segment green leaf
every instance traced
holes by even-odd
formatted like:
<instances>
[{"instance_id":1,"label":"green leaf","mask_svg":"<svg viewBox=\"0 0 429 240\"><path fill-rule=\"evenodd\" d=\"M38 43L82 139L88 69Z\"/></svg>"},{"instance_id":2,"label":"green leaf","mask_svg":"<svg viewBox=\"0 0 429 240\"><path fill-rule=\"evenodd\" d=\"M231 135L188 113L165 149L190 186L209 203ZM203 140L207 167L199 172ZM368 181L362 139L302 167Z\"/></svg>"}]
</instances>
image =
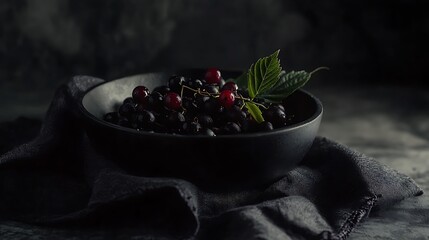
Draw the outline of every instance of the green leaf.
<instances>
[{"instance_id":1,"label":"green leaf","mask_svg":"<svg viewBox=\"0 0 429 240\"><path fill-rule=\"evenodd\" d=\"M311 76L311 74L305 71L292 71L288 73L281 75L279 80L275 87L271 89L272 90L260 96L269 102L274 102L278 103L298 89L302 87L307 83Z\"/></svg>"},{"instance_id":2,"label":"green leaf","mask_svg":"<svg viewBox=\"0 0 429 240\"><path fill-rule=\"evenodd\" d=\"M249 112L255 120L259 123L264 122L264 117L263 119L262 113L258 106L252 102L246 102L245 105Z\"/></svg>"},{"instance_id":3,"label":"green leaf","mask_svg":"<svg viewBox=\"0 0 429 240\"><path fill-rule=\"evenodd\" d=\"M247 82L248 80L247 76L247 72L244 72L244 73L240 75L240 76L233 80L236 84L237 84L238 88L243 90L246 91L248 86Z\"/></svg>"},{"instance_id":4,"label":"green leaf","mask_svg":"<svg viewBox=\"0 0 429 240\"><path fill-rule=\"evenodd\" d=\"M252 64L247 74L248 78L248 89L249 95L252 99L259 95L264 93L275 85L279 79L279 75L281 71L280 60L278 59L278 55L280 50L278 50L271 55L260 59L254 64Z\"/></svg>"},{"instance_id":5,"label":"green leaf","mask_svg":"<svg viewBox=\"0 0 429 240\"><path fill-rule=\"evenodd\" d=\"M285 71L281 71L279 75L279 79L276 83L271 89L266 92L268 92L272 91L272 90L277 88L284 84L285 80L284 77L287 73Z\"/></svg>"},{"instance_id":6,"label":"green leaf","mask_svg":"<svg viewBox=\"0 0 429 240\"><path fill-rule=\"evenodd\" d=\"M325 67L321 67L316 69L309 73L305 71L292 71L288 73L281 72L279 80L271 90L266 93L259 96L264 99L268 102L279 103L285 98L294 92L298 89L304 86L310 79L313 74L321 70L329 69Z\"/></svg>"}]
</instances>

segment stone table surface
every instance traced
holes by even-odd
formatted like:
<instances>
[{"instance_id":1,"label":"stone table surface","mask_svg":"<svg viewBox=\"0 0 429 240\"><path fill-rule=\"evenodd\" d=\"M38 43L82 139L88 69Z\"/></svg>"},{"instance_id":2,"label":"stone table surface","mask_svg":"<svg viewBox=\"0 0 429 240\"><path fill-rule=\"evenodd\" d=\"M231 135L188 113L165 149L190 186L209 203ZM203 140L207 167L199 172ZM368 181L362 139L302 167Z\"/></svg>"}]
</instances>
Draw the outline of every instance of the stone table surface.
<instances>
[{"instance_id":1,"label":"stone table surface","mask_svg":"<svg viewBox=\"0 0 429 240\"><path fill-rule=\"evenodd\" d=\"M384 86L372 87L349 87L309 87L310 91L321 99L324 105L324 115L320 129L319 135L328 137L351 147L367 155L374 157L379 161L413 178L425 192L422 196L407 199L388 209L372 213L350 236L350 240L379 239L429 239L429 95L429 89L423 89L407 87L388 87ZM144 237L136 235L131 232L113 234L104 230L62 229L46 228L8 221L0 221L0 240L19 239L145 239ZM27 109L31 109L33 115L39 109L44 111L45 107L35 108L27 105ZM16 108L14 112L19 112Z\"/></svg>"},{"instance_id":2,"label":"stone table surface","mask_svg":"<svg viewBox=\"0 0 429 240\"><path fill-rule=\"evenodd\" d=\"M399 171L413 178L425 192L422 196L405 200L389 209L371 214L369 218L352 233L349 239L429 239L429 105L429 91L415 88L385 87L380 86L375 88L365 87L356 89L352 87L347 90L343 88L315 89L311 92L320 97L324 105L324 116L319 134L329 137L358 150Z\"/></svg>"}]
</instances>

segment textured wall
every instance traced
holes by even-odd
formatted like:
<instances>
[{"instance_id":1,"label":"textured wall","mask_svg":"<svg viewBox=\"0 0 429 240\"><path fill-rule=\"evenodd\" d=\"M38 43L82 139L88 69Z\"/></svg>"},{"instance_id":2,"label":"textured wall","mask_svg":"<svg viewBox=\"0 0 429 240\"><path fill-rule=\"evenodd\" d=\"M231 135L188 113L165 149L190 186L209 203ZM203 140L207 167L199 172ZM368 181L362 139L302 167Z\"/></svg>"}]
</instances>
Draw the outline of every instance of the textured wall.
<instances>
[{"instance_id":1,"label":"textured wall","mask_svg":"<svg viewBox=\"0 0 429 240\"><path fill-rule=\"evenodd\" d=\"M277 49L281 49L282 64L288 69L312 69L318 66L329 66L332 70L324 75L325 81L386 82L421 82L429 77L428 66L429 18L423 7L424 0L417 1L397 0L371 1L332 0L326 1L294 0L232 0L226 1L186 0L130 0L126 1L106 0L81 1L71 0L1 0L0 5L0 87L43 89L52 88L71 75L88 74L110 79L126 75L155 70L195 67L218 66L228 68L247 68L252 61Z\"/></svg>"}]
</instances>

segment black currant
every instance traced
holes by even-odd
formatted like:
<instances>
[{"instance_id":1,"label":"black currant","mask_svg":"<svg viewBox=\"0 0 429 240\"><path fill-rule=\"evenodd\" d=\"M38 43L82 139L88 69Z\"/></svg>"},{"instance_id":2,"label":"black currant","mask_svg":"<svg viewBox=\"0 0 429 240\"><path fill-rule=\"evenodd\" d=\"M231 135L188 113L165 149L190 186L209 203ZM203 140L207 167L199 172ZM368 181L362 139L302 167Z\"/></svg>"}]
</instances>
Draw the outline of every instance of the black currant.
<instances>
[{"instance_id":1,"label":"black currant","mask_svg":"<svg viewBox=\"0 0 429 240\"><path fill-rule=\"evenodd\" d=\"M215 135L214 131L209 128L203 128L199 133L200 135L209 136L216 136L216 133Z\"/></svg>"},{"instance_id":2,"label":"black currant","mask_svg":"<svg viewBox=\"0 0 429 240\"><path fill-rule=\"evenodd\" d=\"M194 135L199 133L202 128L202 126L197 122L193 121L191 122L185 122L183 125L183 129L186 134L189 134Z\"/></svg>"},{"instance_id":3,"label":"black currant","mask_svg":"<svg viewBox=\"0 0 429 240\"><path fill-rule=\"evenodd\" d=\"M241 108L243 105L244 107L244 101L241 99L236 98L234 102L234 106L235 105Z\"/></svg>"},{"instance_id":4,"label":"black currant","mask_svg":"<svg viewBox=\"0 0 429 240\"><path fill-rule=\"evenodd\" d=\"M187 115L188 114L192 115L198 112L198 107L196 103L193 98L188 97L184 97L182 100L182 106L185 110Z\"/></svg>"},{"instance_id":5,"label":"black currant","mask_svg":"<svg viewBox=\"0 0 429 240\"><path fill-rule=\"evenodd\" d=\"M139 112L133 115L133 123L136 128L148 130L153 128L153 125L156 119L154 114L152 112L145 110L141 111L143 112Z\"/></svg>"},{"instance_id":6,"label":"black currant","mask_svg":"<svg viewBox=\"0 0 429 240\"><path fill-rule=\"evenodd\" d=\"M212 98L211 98L204 102L203 111L208 114L213 115L211 114L216 114L222 112L221 108L222 109L223 109L222 107L217 100L218 99Z\"/></svg>"},{"instance_id":7,"label":"black currant","mask_svg":"<svg viewBox=\"0 0 429 240\"><path fill-rule=\"evenodd\" d=\"M202 114L197 117L198 121L201 125L203 127L207 128L211 128L213 125L213 120L211 116L203 114Z\"/></svg>"},{"instance_id":8,"label":"black currant","mask_svg":"<svg viewBox=\"0 0 429 240\"><path fill-rule=\"evenodd\" d=\"M128 104L126 103L134 104L134 101L132 97L130 97L126 98L123 102L123 104Z\"/></svg>"},{"instance_id":9,"label":"black currant","mask_svg":"<svg viewBox=\"0 0 429 240\"><path fill-rule=\"evenodd\" d=\"M104 120L110 123L117 124L118 120L119 120L119 116L117 112L111 112L104 115Z\"/></svg>"},{"instance_id":10,"label":"black currant","mask_svg":"<svg viewBox=\"0 0 429 240\"><path fill-rule=\"evenodd\" d=\"M243 132L247 132L247 133L251 132L255 132L257 127L257 122L256 124L255 120L251 119L245 119L245 120L241 122L241 128Z\"/></svg>"},{"instance_id":11,"label":"black currant","mask_svg":"<svg viewBox=\"0 0 429 240\"><path fill-rule=\"evenodd\" d=\"M222 91L225 90L229 90L233 92L237 92L238 88L237 84L231 81L227 82L223 85L221 89Z\"/></svg>"},{"instance_id":12,"label":"black currant","mask_svg":"<svg viewBox=\"0 0 429 240\"><path fill-rule=\"evenodd\" d=\"M169 87L171 91L178 93L180 93L183 85L185 81L185 78L182 76L171 76L168 83L168 87Z\"/></svg>"},{"instance_id":13,"label":"black currant","mask_svg":"<svg viewBox=\"0 0 429 240\"><path fill-rule=\"evenodd\" d=\"M199 95L194 99L196 99L196 103L199 109L200 108L204 108L204 105L206 101L208 101L211 97L209 96Z\"/></svg>"},{"instance_id":14,"label":"black currant","mask_svg":"<svg viewBox=\"0 0 429 240\"><path fill-rule=\"evenodd\" d=\"M280 108L276 107L271 107L269 108L263 112L263 116L265 120L271 122L275 128L281 127L285 125L287 119L285 113Z\"/></svg>"},{"instance_id":15,"label":"black currant","mask_svg":"<svg viewBox=\"0 0 429 240\"><path fill-rule=\"evenodd\" d=\"M239 123L246 119L247 116L245 112L241 110L241 108L236 105L233 106L225 111L226 117L228 121Z\"/></svg>"},{"instance_id":16,"label":"black currant","mask_svg":"<svg viewBox=\"0 0 429 240\"><path fill-rule=\"evenodd\" d=\"M144 86L138 86L134 88L132 92L132 97L135 103L139 103L142 104L146 102L149 95L150 94L148 88Z\"/></svg>"},{"instance_id":17,"label":"black currant","mask_svg":"<svg viewBox=\"0 0 429 240\"><path fill-rule=\"evenodd\" d=\"M219 85L220 89L224 86L226 82L225 81L224 79L221 79L218 85Z\"/></svg>"},{"instance_id":18,"label":"black currant","mask_svg":"<svg viewBox=\"0 0 429 240\"><path fill-rule=\"evenodd\" d=\"M203 84L201 80L197 79L190 79L187 83L186 85L191 88L196 90L203 87Z\"/></svg>"},{"instance_id":19,"label":"black currant","mask_svg":"<svg viewBox=\"0 0 429 240\"><path fill-rule=\"evenodd\" d=\"M168 115L167 119L167 123L169 127L173 129L177 129L180 128L185 121L186 120L184 115L182 113L174 111L171 111Z\"/></svg>"},{"instance_id":20,"label":"black currant","mask_svg":"<svg viewBox=\"0 0 429 240\"><path fill-rule=\"evenodd\" d=\"M148 98L148 108L154 110L159 111L161 110L163 106L163 102L164 98L162 94L159 92L152 92Z\"/></svg>"},{"instance_id":21,"label":"black currant","mask_svg":"<svg viewBox=\"0 0 429 240\"><path fill-rule=\"evenodd\" d=\"M274 129L273 124L272 126L271 122L265 121L258 124L258 130L262 132L266 131L270 131Z\"/></svg>"},{"instance_id":22,"label":"black currant","mask_svg":"<svg viewBox=\"0 0 429 240\"><path fill-rule=\"evenodd\" d=\"M223 133L226 134L236 134L241 132L241 129L239 125L233 122L227 122L225 126L223 128Z\"/></svg>"},{"instance_id":23,"label":"black currant","mask_svg":"<svg viewBox=\"0 0 429 240\"><path fill-rule=\"evenodd\" d=\"M168 86L162 85L163 86L159 86L153 89L152 93L157 92L161 94L162 96L171 91L171 90Z\"/></svg>"},{"instance_id":24,"label":"black currant","mask_svg":"<svg viewBox=\"0 0 429 240\"><path fill-rule=\"evenodd\" d=\"M208 84L203 87L203 89L206 90L204 91L209 93L212 94L218 94L219 92L219 87L215 85L211 84Z\"/></svg>"},{"instance_id":25,"label":"black currant","mask_svg":"<svg viewBox=\"0 0 429 240\"><path fill-rule=\"evenodd\" d=\"M281 104L273 104L269 107L278 108L284 112L285 112L285 109L283 105Z\"/></svg>"},{"instance_id":26,"label":"black currant","mask_svg":"<svg viewBox=\"0 0 429 240\"><path fill-rule=\"evenodd\" d=\"M121 105L119 109L119 114L122 116L127 117L131 117L131 116L135 111L135 109L134 105L130 103L126 103L126 104Z\"/></svg>"},{"instance_id":27,"label":"black currant","mask_svg":"<svg viewBox=\"0 0 429 240\"><path fill-rule=\"evenodd\" d=\"M129 120L127 119L129 118L124 117L120 117L118 121L118 125L129 128L131 128L131 124Z\"/></svg>"}]
</instances>

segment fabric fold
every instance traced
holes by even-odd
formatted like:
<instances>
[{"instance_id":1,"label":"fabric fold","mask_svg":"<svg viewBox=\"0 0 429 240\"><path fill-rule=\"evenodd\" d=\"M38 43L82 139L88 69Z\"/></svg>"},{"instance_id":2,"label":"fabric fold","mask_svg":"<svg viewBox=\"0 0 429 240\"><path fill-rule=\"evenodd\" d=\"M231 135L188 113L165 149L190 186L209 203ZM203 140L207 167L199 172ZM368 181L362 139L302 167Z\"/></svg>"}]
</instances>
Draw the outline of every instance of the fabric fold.
<instances>
[{"instance_id":1,"label":"fabric fold","mask_svg":"<svg viewBox=\"0 0 429 240\"><path fill-rule=\"evenodd\" d=\"M371 211L384 209L403 199L424 194L411 178L379 163L375 160L336 142L322 137L317 137L302 163L268 188L230 192L208 192L183 179L149 177L132 175L120 168L93 148L82 127L80 117L76 111L76 102L84 92L104 80L88 76L78 76L59 88L48 111L39 135L31 141L0 155L0 217L55 227L79 227L103 229L107 232L126 231L132 236L162 237L166 239L315 239L346 239L350 233Z\"/></svg>"}]
</instances>

